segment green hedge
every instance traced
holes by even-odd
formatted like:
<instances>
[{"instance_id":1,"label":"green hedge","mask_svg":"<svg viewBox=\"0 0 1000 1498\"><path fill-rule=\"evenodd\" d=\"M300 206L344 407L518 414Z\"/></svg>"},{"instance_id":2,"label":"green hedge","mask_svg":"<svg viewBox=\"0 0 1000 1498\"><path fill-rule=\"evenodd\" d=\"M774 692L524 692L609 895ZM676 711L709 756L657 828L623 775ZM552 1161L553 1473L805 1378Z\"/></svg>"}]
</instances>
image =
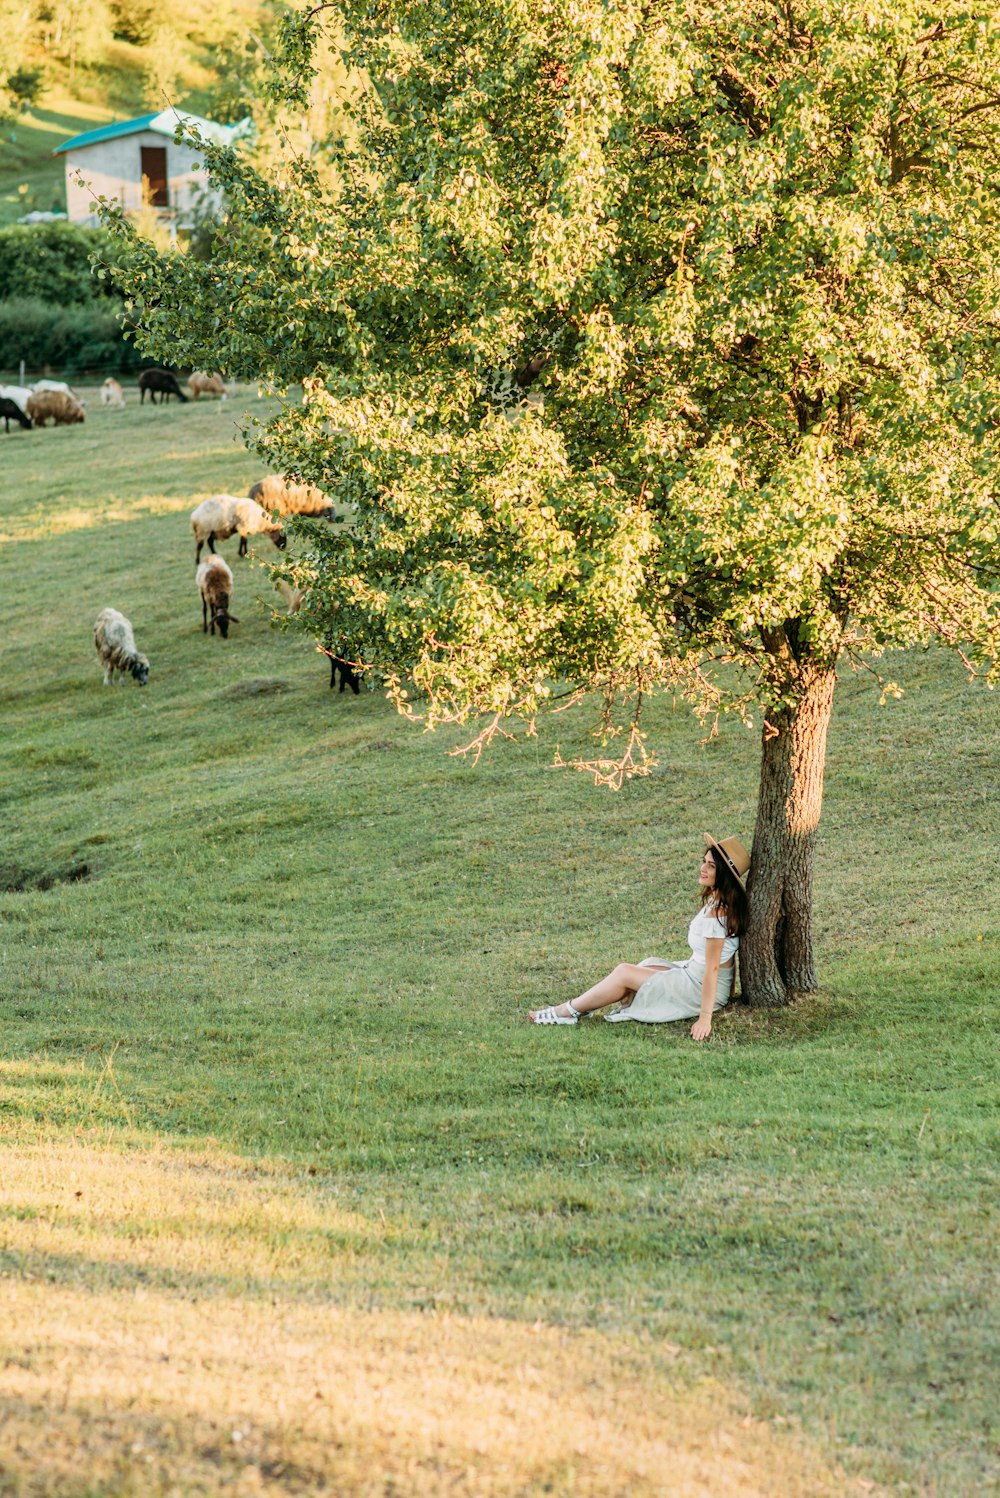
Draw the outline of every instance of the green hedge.
<instances>
[{"instance_id":1,"label":"green hedge","mask_svg":"<svg viewBox=\"0 0 1000 1498\"><path fill-rule=\"evenodd\" d=\"M15 371L23 358L27 369L34 372L48 366L67 378L85 371L113 373L138 369L148 362L123 335L120 324L120 309L111 302L93 302L86 306L61 306L34 298L0 299L0 370Z\"/></svg>"},{"instance_id":2,"label":"green hedge","mask_svg":"<svg viewBox=\"0 0 1000 1498\"><path fill-rule=\"evenodd\" d=\"M0 302L13 298L33 298L62 305L83 305L121 299L110 282L97 280L90 263L90 256L95 253L110 261L116 253L105 231L60 221L30 225L13 225L0 229Z\"/></svg>"}]
</instances>

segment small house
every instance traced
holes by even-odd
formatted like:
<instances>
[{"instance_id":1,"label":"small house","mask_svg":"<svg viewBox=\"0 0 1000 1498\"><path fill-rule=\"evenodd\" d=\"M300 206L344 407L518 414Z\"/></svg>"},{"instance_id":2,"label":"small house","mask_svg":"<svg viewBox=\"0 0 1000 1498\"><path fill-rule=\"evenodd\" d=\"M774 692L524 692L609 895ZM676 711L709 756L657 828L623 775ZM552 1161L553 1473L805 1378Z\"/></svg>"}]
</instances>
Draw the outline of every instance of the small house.
<instances>
[{"instance_id":1,"label":"small house","mask_svg":"<svg viewBox=\"0 0 1000 1498\"><path fill-rule=\"evenodd\" d=\"M67 140L52 152L65 158L67 213L69 221L90 226L98 222L91 209L96 196L118 200L127 212L136 212L145 207L159 212L174 229L192 228L194 207L199 199L218 197L211 189L197 149L189 143L176 144L174 137L178 124L196 128L205 138L222 145L245 131L247 124L228 126L172 109L93 129Z\"/></svg>"}]
</instances>

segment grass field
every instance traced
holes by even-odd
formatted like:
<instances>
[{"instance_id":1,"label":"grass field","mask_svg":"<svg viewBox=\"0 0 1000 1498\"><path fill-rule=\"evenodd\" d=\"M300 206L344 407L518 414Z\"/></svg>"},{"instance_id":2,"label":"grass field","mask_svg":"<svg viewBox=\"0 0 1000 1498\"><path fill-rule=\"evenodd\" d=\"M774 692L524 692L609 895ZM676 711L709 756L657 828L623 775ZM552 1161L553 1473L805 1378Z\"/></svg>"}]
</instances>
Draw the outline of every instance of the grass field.
<instances>
[{"instance_id":1,"label":"grass field","mask_svg":"<svg viewBox=\"0 0 1000 1498\"><path fill-rule=\"evenodd\" d=\"M1000 885L996 870L998 701L942 654L904 656L893 667L906 696L883 709L863 675L841 680L832 733L816 897L823 992L783 1013L730 1008L702 1048L678 1025L537 1029L521 1022L528 1006L575 993L618 958L682 949L703 830L751 835L757 744L735 724L707 744L685 712L654 703L658 771L613 797L550 763L586 743L586 716L545 724L539 738L501 746L474 768L396 717L378 692L330 694L325 661L305 639L271 626L275 596L263 568L223 545L237 577L229 641L202 636L187 512L206 493L243 491L261 470L236 440L243 401L139 409L134 391L125 413L102 412L90 391L86 426L3 438L3 851L0 855L0 1267L0 1493L24 1495L547 1494L978 1494L998 1491L995 998L1000 947ZM126 612L153 667L148 688L103 689L90 630L107 603Z\"/></svg>"}]
</instances>

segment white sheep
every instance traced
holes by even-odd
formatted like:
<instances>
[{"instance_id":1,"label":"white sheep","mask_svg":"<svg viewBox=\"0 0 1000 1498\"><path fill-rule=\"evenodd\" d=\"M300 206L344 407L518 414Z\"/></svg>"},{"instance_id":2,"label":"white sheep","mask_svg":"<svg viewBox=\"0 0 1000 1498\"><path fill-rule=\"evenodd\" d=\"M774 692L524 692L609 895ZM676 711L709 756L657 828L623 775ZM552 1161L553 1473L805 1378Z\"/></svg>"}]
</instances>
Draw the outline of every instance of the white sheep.
<instances>
[{"instance_id":1,"label":"white sheep","mask_svg":"<svg viewBox=\"0 0 1000 1498\"><path fill-rule=\"evenodd\" d=\"M130 621L118 611L112 608L104 608L95 620L94 633L95 645L99 658L105 669L103 684L112 686L116 669L120 674L120 683L124 682L125 676L129 673L142 687L147 683L150 669L148 658L137 651Z\"/></svg>"},{"instance_id":2,"label":"white sheep","mask_svg":"<svg viewBox=\"0 0 1000 1498\"><path fill-rule=\"evenodd\" d=\"M120 383L112 377L107 377L100 388L100 399L102 406L119 409L124 408L126 403L123 389Z\"/></svg>"},{"instance_id":3,"label":"white sheep","mask_svg":"<svg viewBox=\"0 0 1000 1498\"><path fill-rule=\"evenodd\" d=\"M196 541L196 566L200 561L202 546L207 542L210 551L214 553L214 539L226 539L233 533L234 527L232 523L232 506L235 502L235 497L227 495L216 495L202 501L191 513L190 522Z\"/></svg>"},{"instance_id":4,"label":"white sheep","mask_svg":"<svg viewBox=\"0 0 1000 1498\"><path fill-rule=\"evenodd\" d=\"M85 407L86 403L68 383L49 379L43 379L35 382L31 388L33 392L55 392L65 394L82 407Z\"/></svg>"},{"instance_id":5,"label":"white sheep","mask_svg":"<svg viewBox=\"0 0 1000 1498\"><path fill-rule=\"evenodd\" d=\"M23 413L27 416L27 404L32 394L32 388L12 385L0 385L0 398L5 398L10 400L20 408Z\"/></svg>"},{"instance_id":6,"label":"white sheep","mask_svg":"<svg viewBox=\"0 0 1000 1498\"><path fill-rule=\"evenodd\" d=\"M190 521L196 540L196 565L200 560L202 547L207 542L210 552L215 553L214 540L224 540L238 532L240 536L239 555L245 557L247 550L247 536L266 532L278 549L285 549L286 539L284 532L257 503L249 499L224 494L210 497L199 504L191 514Z\"/></svg>"},{"instance_id":7,"label":"white sheep","mask_svg":"<svg viewBox=\"0 0 1000 1498\"><path fill-rule=\"evenodd\" d=\"M211 633L214 637L217 623L222 639L228 638L229 623L239 623L238 619L228 611L234 585L232 571L222 556L214 555L199 564L196 574L196 582L202 598L203 622L203 632L209 632L209 615L211 622Z\"/></svg>"}]
</instances>

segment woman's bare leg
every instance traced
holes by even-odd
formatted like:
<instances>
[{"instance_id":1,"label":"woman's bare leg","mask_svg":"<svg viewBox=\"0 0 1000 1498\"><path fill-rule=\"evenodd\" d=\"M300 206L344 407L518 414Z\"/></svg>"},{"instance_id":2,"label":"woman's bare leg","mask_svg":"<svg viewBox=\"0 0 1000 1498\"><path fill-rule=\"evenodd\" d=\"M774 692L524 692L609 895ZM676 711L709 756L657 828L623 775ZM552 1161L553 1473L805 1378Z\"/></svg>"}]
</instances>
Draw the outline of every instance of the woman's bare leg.
<instances>
[{"instance_id":1,"label":"woman's bare leg","mask_svg":"<svg viewBox=\"0 0 1000 1498\"><path fill-rule=\"evenodd\" d=\"M652 964L643 965L619 963L609 975L569 1003L558 1006L556 1012L562 1016L581 1015L618 1002L633 994L660 967ZM529 1016L533 1017L539 1011L531 1011Z\"/></svg>"}]
</instances>

